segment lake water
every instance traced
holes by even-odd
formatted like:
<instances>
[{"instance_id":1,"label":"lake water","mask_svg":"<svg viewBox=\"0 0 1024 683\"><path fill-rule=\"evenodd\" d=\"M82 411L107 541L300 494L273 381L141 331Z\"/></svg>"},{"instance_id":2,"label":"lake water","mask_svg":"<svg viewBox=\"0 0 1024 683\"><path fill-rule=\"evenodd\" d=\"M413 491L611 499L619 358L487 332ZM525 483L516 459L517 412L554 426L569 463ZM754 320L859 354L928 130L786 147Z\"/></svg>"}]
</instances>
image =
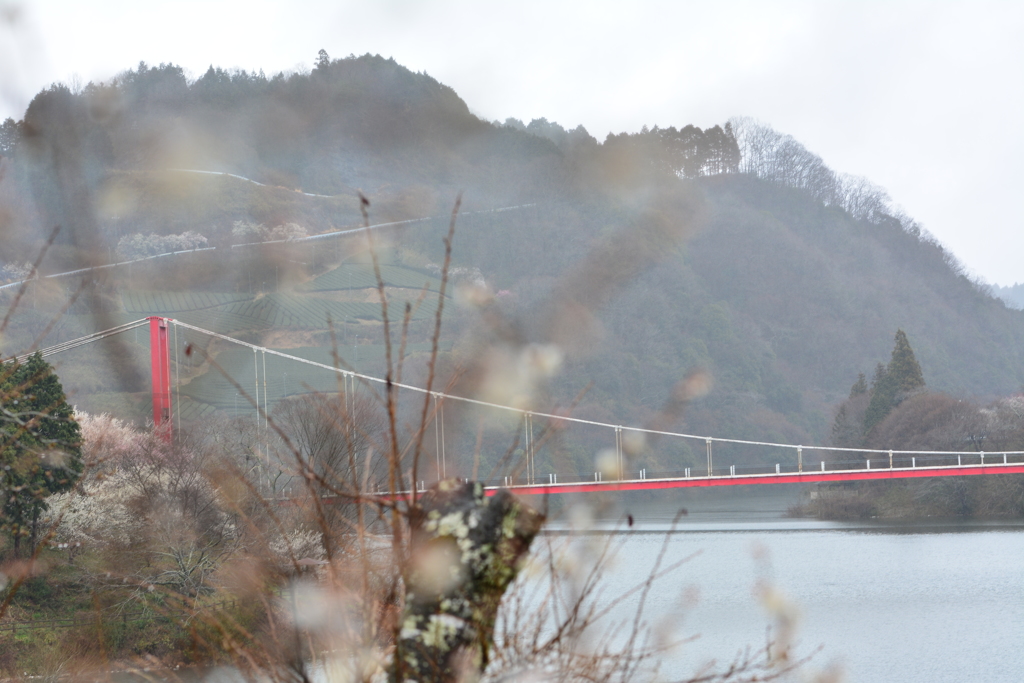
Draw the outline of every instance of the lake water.
<instances>
[{"instance_id":1,"label":"lake water","mask_svg":"<svg viewBox=\"0 0 1024 683\"><path fill-rule=\"evenodd\" d=\"M692 491L640 497L605 514L605 520L588 525L586 534L571 533L566 522L554 521L534 548L541 555L544 541L580 550L610 543L617 549L603 576L603 600L621 595L646 578L664 547L663 566L688 558L674 573L656 582L644 615L656 632L671 621L671 637L693 639L663 658L660 680L685 680L713 660L723 670L744 648L761 649L778 612L768 611L760 587L767 585L784 597L782 612L796 614L795 656L813 655L811 661L786 680L807 681L816 672L838 668L847 683L1019 683L1024 680L1024 523L934 521L898 524L877 522L837 523L787 518L784 513L805 492L780 486L728 491ZM610 616L613 621L631 619L638 599L626 599ZM241 681L241 674L219 669L214 676L194 674L197 680ZM315 666L311 677L318 682L333 680ZM686 507L690 513L672 525L677 508ZM630 529L623 520L629 512L637 519ZM142 679L133 675L116 677L128 683ZM190 675L174 676L175 680L191 680Z\"/></svg>"},{"instance_id":2,"label":"lake water","mask_svg":"<svg viewBox=\"0 0 1024 683\"><path fill-rule=\"evenodd\" d=\"M785 597L784 609L797 612L796 654L815 654L806 671L840 667L850 683L927 683L975 681L991 683L1024 681L1024 524L928 522L902 525L878 523L843 524L783 518L781 514L790 501L756 492L751 498L707 495L691 502L691 512L669 537L666 563L698 553L671 576L661 581L649 601L648 620L657 625L665 615L678 617L677 634L698 638L665 658L662 679L682 679L710 660L728 664L743 646L764 647L766 627L774 622L756 586L768 584ZM667 511L654 504L629 531L598 533L620 545L617 558L607 576L607 595L620 594L647 575L665 541ZM624 616L635 601L618 610Z\"/></svg>"}]
</instances>

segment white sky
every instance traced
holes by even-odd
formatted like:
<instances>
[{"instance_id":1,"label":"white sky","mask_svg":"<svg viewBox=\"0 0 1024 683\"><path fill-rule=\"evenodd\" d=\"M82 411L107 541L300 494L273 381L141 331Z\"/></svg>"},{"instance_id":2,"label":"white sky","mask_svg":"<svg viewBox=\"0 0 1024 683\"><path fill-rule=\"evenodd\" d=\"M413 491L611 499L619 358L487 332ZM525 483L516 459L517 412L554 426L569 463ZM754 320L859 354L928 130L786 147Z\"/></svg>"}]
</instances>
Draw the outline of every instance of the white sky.
<instances>
[{"instance_id":1,"label":"white sky","mask_svg":"<svg viewBox=\"0 0 1024 683\"><path fill-rule=\"evenodd\" d=\"M489 119L545 117L570 128L581 123L599 140L609 132L635 131L645 124L711 126L735 115L753 116L795 137L837 171L863 175L887 189L893 198L943 242L976 274L1001 285L1024 281L1024 231L1019 200L1024 173L1024 2L793 1L615 2L513 2L292 0L243 2L136 0L0 0L0 118L20 117L32 95L52 81L102 80L139 63L175 62L197 77L210 65L273 72L310 67L320 47L334 57L370 52L392 57L414 71L424 71L454 88L476 114Z\"/></svg>"}]
</instances>

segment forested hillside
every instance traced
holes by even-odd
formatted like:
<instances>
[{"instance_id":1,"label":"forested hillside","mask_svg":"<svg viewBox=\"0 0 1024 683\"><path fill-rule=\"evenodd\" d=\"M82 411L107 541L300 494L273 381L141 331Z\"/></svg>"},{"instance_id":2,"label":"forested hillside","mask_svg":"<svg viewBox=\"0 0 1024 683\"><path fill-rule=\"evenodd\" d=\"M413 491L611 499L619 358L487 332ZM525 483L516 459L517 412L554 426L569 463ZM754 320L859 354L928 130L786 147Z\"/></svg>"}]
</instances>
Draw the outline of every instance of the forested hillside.
<instances>
[{"instance_id":1,"label":"forested hillside","mask_svg":"<svg viewBox=\"0 0 1024 683\"><path fill-rule=\"evenodd\" d=\"M886 355L896 329L904 329L933 388L955 394L988 395L1016 393L1024 383L1024 313L1009 308L965 275L954 257L867 181L837 174L795 140L744 118L704 129L676 121L598 141L581 127L569 130L547 120L490 122L479 119L451 88L388 60L368 55L333 61L322 53L311 73L268 76L213 68L192 82L175 65L139 66L106 84L90 84L77 93L58 85L37 94L21 121L5 121L0 140L4 176L0 181L0 254L8 281L25 272L54 224L63 228L43 263L43 272L108 261L129 248L145 249L145 238L193 233L221 251L258 237L313 235L360 224L359 190L369 198L372 222L438 217L387 233L383 255L391 265L428 274L442 260L446 215L460 190L465 198L455 237L454 264L488 286L511 340L565 342L566 362L550 391L564 405L589 385L577 414L623 424L645 422L670 396L677 382L694 368L706 368L715 380L710 394L691 406L680 428L696 433L806 443L827 442L835 405L847 395L851 379ZM280 303L294 291L341 302L346 285L316 291L308 282L342 265L349 252L333 247L302 255L265 251L259 258L214 257L163 264L145 276L119 272L102 284L102 296L78 302L72 314L89 315L101 304L127 316L124 290L134 288L277 295ZM585 344L558 337L558 298L575 298L598 315ZM452 308L444 339L452 363L479 332L470 314ZM571 278L586 261L603 264L608 280L579 286ZM372 330L367 316L338 323L344 339L366 339ZM138 390L95 376L81 395ZM85 323L51 331L47 343L85 329ZM234 334L267 334L232 317ZM424 343L430 329L413 327L414 342ZM303 329L324 333L327 324L309 322ZM244 302L223 300L235 316ZM230 173L240 177L194 174L196 170Z\"/></svg>"},{"instance_id":2,"label":"forested hillside","mask_svg":"<svg viewBox=\"0 0 1024 683\"><path fill-rule=\"evenodd\" d=\"M1024 284L1020 283L1013 284L1015 285L1002 287L995 285L991 286L993 294L1004 301L1009 307L1019 309L1024 309Z\"/></svg>"}]
</instances>

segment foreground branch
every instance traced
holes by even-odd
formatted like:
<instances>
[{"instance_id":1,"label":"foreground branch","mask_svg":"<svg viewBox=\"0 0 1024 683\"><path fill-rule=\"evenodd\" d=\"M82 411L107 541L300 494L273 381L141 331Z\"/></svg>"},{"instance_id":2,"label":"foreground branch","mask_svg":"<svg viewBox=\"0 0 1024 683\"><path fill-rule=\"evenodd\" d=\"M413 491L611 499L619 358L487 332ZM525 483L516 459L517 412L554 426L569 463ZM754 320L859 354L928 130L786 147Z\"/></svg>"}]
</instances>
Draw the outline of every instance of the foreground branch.
<instances>
[{"instance_id":1,"label":"foreground branch","mask_svg":"<svg viewBox=\"0 0 1024 683\"><path fill-rule=\"evenodd\" d=\"M478 678L488 663L496 615L503 594L514 578L544 520L543 514L521 504L513 495L503 490L490 498L485 497L483 484L476 482L460 483L448 479L426 493L411 518L411 561L404 576L406 595L394 666L395 680L452 681Z\"/></svg>"}]
</instances>

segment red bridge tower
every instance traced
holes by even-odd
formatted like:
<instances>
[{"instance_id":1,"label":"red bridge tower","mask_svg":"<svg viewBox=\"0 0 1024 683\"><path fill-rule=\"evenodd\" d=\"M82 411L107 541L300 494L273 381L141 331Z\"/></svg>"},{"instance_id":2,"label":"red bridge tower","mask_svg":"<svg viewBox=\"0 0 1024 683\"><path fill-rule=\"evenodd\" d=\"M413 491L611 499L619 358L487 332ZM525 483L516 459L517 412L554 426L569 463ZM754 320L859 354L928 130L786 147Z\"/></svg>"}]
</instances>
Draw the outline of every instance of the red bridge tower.
<instances>
[{"instance_id":1,"label":"red bridge tower","mask_svg":"<svg viewBox=\"0 0 1024 683\"><path fill-rule=\"evenodd\" d=\"M169 439L172 409L170 377L169 341L168 337L169 319L155 316L148 317L150 324L150 338L151 354L153 419L155 427L165 429Z\"/></svg>"}]
</instances>

